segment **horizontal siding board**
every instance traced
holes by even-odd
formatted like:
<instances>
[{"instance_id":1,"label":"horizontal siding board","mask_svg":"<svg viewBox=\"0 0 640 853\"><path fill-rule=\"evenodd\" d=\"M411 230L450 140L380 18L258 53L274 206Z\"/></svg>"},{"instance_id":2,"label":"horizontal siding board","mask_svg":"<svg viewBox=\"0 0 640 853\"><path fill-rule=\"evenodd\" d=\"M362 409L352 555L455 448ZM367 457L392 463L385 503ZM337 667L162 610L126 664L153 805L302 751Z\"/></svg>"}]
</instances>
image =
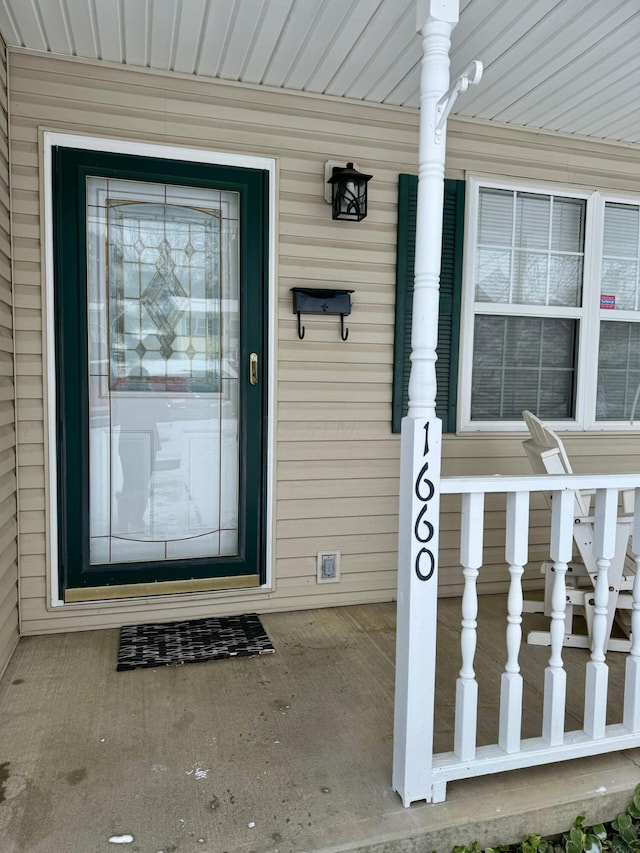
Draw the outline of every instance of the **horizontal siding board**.
<instances>
[{"instance_id":1,"label":"horizontal siding board","mask_svg":"<svg viewBox=\"0 0 640 853\"><path fill-rule=\"evenodd\" d=\"M391 513L373 516L362 515L362 510L357 520L358 532L365 534L371 534L397 532L398 524L397 517ZM335 538L351 532L355 523L353 517L342 518L333 516L329 518L313 519L314 532L317 536L331 537ZM278 520L276 527L276 533L278 540L297 537L301 531L300 519L293 520Z\"/></svg>"},{"instance_id":2,"label":"horizontal siding board","mask_svg":"<svg viewBox=\"0 0 640 853\"><path fill-rule=\"evenodd\" d=\"M354 121L355 110L349 119L333 116L328 112L321 116L293 114L283 108L268 112L261 103L260 109L250 109L239 99L229 103L215 94L219 87L214 83L197 99L168 99L165 93L127 86L102 90L67 82L64 77L32 80L38 91L27 88L22 78L12 86L12 115L19 123L36 111L48 122L57 115L58 120L88 126L106 124L116 130L130 121L132 132L143 131L147 122L146 132L188 140L192 143L201 142L213 126L218 138L224 140L236 133L238 144L258 145L264 151L277 147L280 152L295 151L323 155L337 136L357 150L359 159L380 159L392 164L393 153L400 158L411 154L411 140L399 138L397 127L377 127L377 138L366 133L367 121Z\"/></svg>"},{"instance_id":3,"label":"horizontal siding board","mask_svg":"<svg viewBox=\"0 0 640 853\"><path fill-rule=\"evenodd\" d=\"M303 404L310 403L318 404L327 403L334 403L338 405L347 405L353 402L375 403L384 406L388 405L389 389L389 383L372 383L366 384L358 382L342 381L317 383L297 382L281 382L278 394L280 405L289 402L295 404L299 403Z\"/></svg>"},{"instance_id":4,"label":"horizontal siding board","mask_svg":"<svg viewBox=\"0 0 640 853\"><path fill-rule=\"evenodd\" d=\"M351 370L348 374L329 366L322 362L304 362L303 375L299 363L292 358L287 360L280 360L278 371L281 385L286 388L289 382L301 382L308 388L316 388L322 383L327 383L333 386L345 382L354 384L356 380L360 386L380 383L381 379L379 365L369 363L359 363L356 371ZM391 378L391 365L388 365L388 382L390 388ZM308 335L312 335L311 327ZM323 393L320 388L319 393Z\"/></svg>"},{"instance_id":5,"label":"horizontal siding board","mask_svg":"<svg viewBox=\"0 0 640 853\"><path fill-rule=\"evenodd\" d=\"M43 365L41 356L38 354L32 354L29 353L16 356L16 372L17 376L33 376L31 375L41 376L43 371Z\"/></svg>"},{"instance_id":6,"label":"horizontal siding board","mask_svg":"<svg viewBox=\"0 0 640 853\"><path fill-rule=\"evenodd\" d=\"M27 443L23 446L20 441L20 437L18 437L18 442L20 449L18 460L18 466L21 473L22 480L24 470L36 466L39 468L40 477L44 480L44 472L42 468L44 464L44 446L36 443ZM20 424L20 434L22 434L23 426L24 425Z\"/></svg>"},{"instance_id":7,"label":"horizontal siding board","mask_svg":"<svg viewBox=\"0 0 640 853\"><path fill-rule=\"evenodd\" d=\"M350 532L346 534L324 536L316 535L314 530L314 536L306 536L302 535L296 539L286 539L278 542L278 559L285 559L293 558L298 559L316 555L318 551L327 550L340 550L343 556L348 555L363 555L379 553L386 553L397 548L397 532L387 533L378 533L374 536Z\"/></svg>"},{"instance_id":8,"label":"horizontal siding board","mask_svg":"<svg viewBox=\"0 0 640 853\"><path fill-rule=\"evenodd\" d=\"M40 570L36 576L25 576L21 574L20 592L23 599L44 599L46 596L46 581Z\"/></svg>"},{"instance_id":9,"label":"horizontal siding board","mask_svg":"<svg viewBox=\"0 0 640 853\"><path fill-rule=\"evenodd\" d=\"M363 516L362 497L340 497L335 496L323 498L299 498L295 500L279 501L276 506L277 516L281 521L296 520L312 520L315 526L320 520L340 518L345 521ZM373 495L370 493L366 500L366 514L368 519L384 516L392 516L397 513L397 497Z\"/></svg>"},{"instance_id":10,"label":"horizontal siding board","mask_svg":"<svg viewBox=\"0 0 640 853\"><path fill-rule=\"evenodd\" d=\"M0 554L7 554L12 553L12 549L15 549L16 543L16 536L17 528L15 512L15 504L12 512L4 512L5 518L0 527ZM12 560L8 561L11 565Z\"/></svg>"},{"instance_id":11,"label":"horizontal siding board","mask_svg":"<svg viewBox=\"0 0 640 853\"><path fill-rule=\"evenodd\" d=\"M17 613L17 604L14 611L10 611L4 625L0 625L0 677L2 676L15 650L19 640L18 622Z\"/></svg>"},{"instance_id":12,"label":"horizontal siding board","mask_svg":"<svg viewBox=\"0 0 640 853\"><path fill-rule=\"evenodd\" d=\"M326 461L351 460L353 456L353 448L345 436L339 440L327 440L320 438L312 440L306 440L302 434L298 440L278 441L278 462L286 461L306 464L315 462L322 463ZM374 440L362 440L358 446L358 459L365 460L394 459L399 461L399 442Z\"/></svg>"},{"instance_id":13,"label":"horizontal siding board","mask_svg":"<svg viewBox=\"0 0 640 853\"><path fill-rule=\"evenodd\" d=\"M26 534L21 532L19 538L19 547L21 558L25 555L40 555L44 556L46 552L46 542L44 533ZM44 601L40 603L44 606ZM44 566L44 562L40 565Z\"/></svg>"},{"instance_id":14,"label":"horizontal siding board","mask_svg":"<svg viewBox=\"0 0 640 853\"><path fill-rule=\"evenodd\" d=\"M309 342L337 345L340 341L340 323L339 318L334 318L332 323L328 318L314 315L300 317L302 324L305 329L305 339ZM363 319L358 322L349 321L345 317L345 328L349 334L349 340L353 346L361 341L366 341L367 345L371 344L389 346L393 345L393 328L369 327ZM298 340L297 319L291 318L280 323L279 340L285 342ZM346 363L348 355L342 354L342 361Z\"/></svg>"},{"instance_id":15,"label":"horizontal siding board","mask_svg":"<svg viewBox=\"0 0 640 853\"><path fill-rule=\"evenodd\" d=\"M280 281L290 287L300 285L300 278L307 282L309 287L336 287L336 281L340 281L348 269L349 281L356 285L365 285L369 288L377 286L383 289L380 294L376 293L371 289L368 294L369 301L377 300L386 304L394 304L394 293L393 288L390 284L390 275L393 271L386 267L369 267L365 270L347 261L340 263L332 257L324 257L321 267L311 259L286 254L286 246L282 246L279 259L280 263Z\"/></svg>"},{"instance_id":16,"label":"horizontal siding board","mask_svg":"<svg viewBox=\"0 0 640 853\"><path fill-rule=\"evenodd\" d=\"M32 534L43 533L46 529L46 520L44 510L23 510L20 515L20 528L21 534L27 535Z\"/></svg>"},{"instance_id":17,"label":"horizontal siding board","mask_svg":"<svg viewBox=\"0 0 640 853\"><path fill-rule=\"evenodd\" d=\"M26 268L17 263L14 269L16 280L16 285L14 289L14 303L17 309L22 308L28 309L31 308L41 309L42 305L42 296L40 285L34 283L33 279L35 275L40 276L39 267L35 264L31 264Z\"/></svg>"},{"instance_id":18,"label":"horizontal siding board","mask_svg":"<svg viewBox=\"0 0 640 853\"><path fill-rule=\"evenodd\" d=\"M5 375L1 368L1 361L0 363L0 411L4 411L13 414L14 406L14 387L12 377Z\"/></svg>"},{"instance_id":19,"label":"horizontal siding board","mask_svg":"<svg viewBox=\"0 0 640 853\"><path fill-rule=\"evenodd\" d=\"M0 427L0 455L4 453L5 451L10 450L14 463L15 461L15 428L13 424ZM15 468L15 463L13 467Z\"/></svg>"},{"instance_id":20,"label":"horizontal siding board","mask_svg":"<svg viewBox=\"0 0 640 853\"><path fill-rule=\"evenodd\" d=\"M48 57L50 73L78 75L97 85L121 86L128 85L144 85L164 92L168 85L179 97L191 95L198 87L205 93L209 88L210 80L183 75L97 64L87 60L73 60L60 56ZM225 82L219 82L216 89L220 97L227 97L232 103L240 98L253 108L270 110L285 105L293 112L318 113L323 114L330 110L333 114L350 118L353 113L353 103L339 98L329 98L284 91L280 89ZM374 123L378 120L381 124L399 126L417 126L417 118L415 110L383 106L363 104L359 113ZM11 49L11 57L14 74L19 71L29 72L36 78L41 67L38 53Z\"/></svg>"},{"instance_id":21,"label":"horizontal siding board","mask_svg":"<svg viewBox=\"0 0 640 853\"><path fill-rule=\"evenodd\" d=\"M44 511L46 507L46 500L44 492L42 489L24 487L20 489L19 502L19 511L39 510Z\"/></svg>"},{"instance_id":22,"label":"horizontal siding board","mask_svg":"<svg viewBox=\"0 0 640 853\"><path fill-rule=\"evenodd\" d=\"M0 554L0 561L4 568L2 575L0 577L0 603L4 603L10 597L13 606L17 606L17 586L18 580L17 557L17 543L14 539Z\"/></svg>"},{"instance_id":23,"label":"horizontal siding board","mask_svg":"<svg viewBox=\"0 0 640 853\"><path fill-rule=\"evenodd\" d=\"M20 379L20 397L24 399L33 399L41 402L43 397L43 384L42 377L38 375L29 375Z\"/></svg>"},{"instance_id":24,"label":"horizontal siding board","mask_svg":"<svg viewBox=\"0 0 640 853\"><path fill-rule=\"evenodd\" d=\"M42 422L28 422L30 423L21 424L19 440L20 445L33 444L43 445L44 439L44 426ZM21 463L24 461L21 453Z\"/></svg>"},{"instance_id":25,"label":"horizontal siding board","mask_svg":"<svg viewBox=\"0 0 640 853\"><path fill-rule=\"evenodd\" d=\"M5 521L10 517L15 516L16 508L16 483L15 464L11 464L6 472L1 473L0 480L0 529ZM11 459L15 458L12 450Z\"/></svg>"},{"instance_id":26,"label":"horizontal siding board","mask_svg":"<svg viewBox=\"0 0 640 853\"><path fill-rule=\"evenodd\" d=\"M19 396L17 403L18 421L27 421L34 420L42 422L44 417L44 409L42 400L30 398L21 399ZM2 423L2 414L0 411L0 423ZM18 389L18 394L20 393L20 389Z\"/></svg>"},{"instance_id":27,"label":"horizontal siding board","mask_svg":"<svg viewBox=\"0 0 640 853\"><path fill-rule=\"evenodd\" d=\"M280 423L278 427L278 441L306 441L311 445L308 449L311 458L317 458L315 442L361 442L379 440L393 444L387 422L364 422L343 419L334 421L317 422L288 421ZM353 456L353 447L350 452Z\"/></svg>"},{"instance_id":28,"label":"horizontal siding board","mask_svg":"<svg viewBox=\"0 0 640 853\"><path fill-rule=\"evenodd\" d=\"M21 583L24 578L29 577L36 577L45 580L43 570L43 558L39 555L29 555L21 554L20 565L20 573Z\"/></svg>"},{"instance_id":29,"label":"horizontal siding board","mask_svg":"<svg viewBox=\"0 0 640 853\"><path fill-rule=\"evenodd\" d=\"M31 354L42 354L42 335L38 332L24 332L16 336L16 352L20 354L30 353Z\"/></svg>"},{"instance_id":30,"label":"horizontal siding board","mask_svg":"<svg viewBox=\"0 0 640 853\"><path fill-rule=\"evenodd\" d=\"M290 422L304 422L308 421L317 424L320 419L325 423L334 421L341 422L344 418L344 407L336 403L300 401L299 403L285 402L279 404L277 412L279 423L284 424ZM349 407L349 419L357 420L360 424L371 421L381 422L386 426L388 406L382 403L366 403L353 400Z\"/></svg>"},{"instance_id":31,"label":"horizontal siding board","mask_svg":"<svg viewBox=\"0 0 640 853\"><path fill-rule=\"evenodd\" d=\"M366 479L349 478L345 476L339 480L333 479L318 479L314 477L290 481L286 481L280 478L278 488L278 498L279 502L290 501L296 504L301 500L310 499L329 499L334 500L339 497L350 498L370 498L371 495L397 497L399 492L399 485L397 477L382 478L378 476L372 476Z\"/></svg>"},{"instance_id":32,"label":"horizontal siding board","mask_svg":"<svg viewBox=\"0 0 640 853\"><path fill-rule=\"evenodd\" d=\"M378 458L374 466L369 459L330 459L309 461L302 467L297 460L286 460L280 455L278 466L278 489L286 492L291 487L297 488L299 483L335 483L337 488L348 488L350 479L356 479L364 484L370 480L377 480L385 478L398 483L398 455L388 458Z\"/></svg>"},{"instance_id":33,"label":"horizontal siding board","mask_svg":"<svg viewBox=\"0 0 640 853\"><path fill-rule=\"evenodd\" d=\"M102 86L109 89L131 86L143 86L165 94L168 87L181 99L193 97L199 90L205 99L210 87L211 80L158 72L141 72L137 69L100 65L90 61L74 60L70 65L67 57L51 56L49 64L50 74L69 75L75 79L79 74L99 90ZM218 99L226 98L231 105L241 99L250 109L287 109L292 113L312 114L316 112L322 116L329 111L334 115L353 120L353 102L338 99L288 92L273 88L225 82L218 82L215 89ZM383 106L382 108L363 103L358 115L374 124L376 120L383 126L393 126L398 128L417 127L417 116L415 110ZM11 57L14 73L21 71L19 77L37 79L40 65L38 55L12 50ZM78 65L84 66L79 73L76 69ZM13 86L18 86L20 81L13 81Z\"/></svg>"},{"instance_id":34,"label":"horizontal siding board","mask_svg":"<svg viewBox=\"0 0 640 853\"><path fill-rule=\"evenodd\" d=\"M17 586L17 580L13 577L5 590L1 589L4 584L0 585L0 626L9 625L10 631L10 636L13 636L13 628L17 629L18 623Z\"/></svg>"}]
</instances>

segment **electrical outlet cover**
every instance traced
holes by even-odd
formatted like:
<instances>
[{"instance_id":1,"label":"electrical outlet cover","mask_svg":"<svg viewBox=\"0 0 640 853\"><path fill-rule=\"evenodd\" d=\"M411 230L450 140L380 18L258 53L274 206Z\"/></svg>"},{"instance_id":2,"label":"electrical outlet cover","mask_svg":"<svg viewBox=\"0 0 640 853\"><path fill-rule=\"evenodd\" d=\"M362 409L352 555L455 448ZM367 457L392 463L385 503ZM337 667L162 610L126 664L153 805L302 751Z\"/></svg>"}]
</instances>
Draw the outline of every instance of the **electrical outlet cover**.
<instances>
[{"instance_id":1,"label":"electrical outlet cover","mask_svg":"<svg viewBox=\"0 0 640 853\"><path fill-rule=\"evenodd\" d=\"M332 583L339 582L341 573L341 551L322 551L317 553L317 583Z\"/></svg>"}]
</instances>

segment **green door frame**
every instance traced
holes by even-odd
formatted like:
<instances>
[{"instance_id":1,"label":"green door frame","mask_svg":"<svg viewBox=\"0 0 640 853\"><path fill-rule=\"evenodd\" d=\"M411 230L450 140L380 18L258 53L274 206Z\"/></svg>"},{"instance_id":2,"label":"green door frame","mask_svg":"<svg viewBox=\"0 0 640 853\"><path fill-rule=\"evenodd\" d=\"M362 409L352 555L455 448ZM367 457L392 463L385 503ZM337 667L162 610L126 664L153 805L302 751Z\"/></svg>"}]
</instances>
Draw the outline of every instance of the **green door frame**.
<instances>
[{"instance_id":1,"label":"green door frame","mask_svg":"<svg viewBox=\"0 0 640 853\"><path fill-rule=\"evenodd\" d=\"M119 597L124 586L128 595L249 586L265 583L265 562L267 479L266 469L268 406L268 173L264 170L65 147L52 147L52 161L57 437L58 529L59 582L67 600ZM176 559L139 563L89 565L89 443L86 258L86 178L91 176L223 189L238 192L240 201L241 355L239 450L240 459L239 554L233 557ZM258 385L249 384L249 353L258 353ZM119 592L116 596L109 595L109 588ZM97 595L91 593L96 587L102 591Z\"/></svg>"}]
</instances>

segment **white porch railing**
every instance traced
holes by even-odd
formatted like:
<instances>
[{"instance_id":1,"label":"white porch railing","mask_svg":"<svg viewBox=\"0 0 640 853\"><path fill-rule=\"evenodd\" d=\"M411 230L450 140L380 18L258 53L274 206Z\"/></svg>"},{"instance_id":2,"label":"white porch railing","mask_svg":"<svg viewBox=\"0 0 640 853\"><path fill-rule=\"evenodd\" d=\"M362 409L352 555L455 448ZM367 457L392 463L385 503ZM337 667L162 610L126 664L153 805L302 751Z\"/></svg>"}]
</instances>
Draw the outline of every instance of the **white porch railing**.
<instances>
[{"instance_id":1,"label":"white porch railing","mask_svg":"<svg viewBox=\"0 0 640 853\"><path fill-rule=\"evenodd\" d=\"M637 567L640 563L640 474L598 475L442 478L441 494L462 495L460 558L464 582L460 619L460 672L456 683L455 728L452 752L433 754L436 649L422 650L424 689L414 693L420 697L420 706L395 709L406 722L402 742L396 742L394 757L394 786L407 806L414 801L443 802L448 781L640 746L640 570L633 585L631 618L632 642L626 659L624 697L620 721L607 725L608 666L605 655L609 596L608 570L615 549L619 491L635 490L636 499L631 541ZM474 670L478 608L477 581L482 571L485 495L492 493L506 493L505 571L510 577L505 627L505 663L501 677L498 743L477 747L478 685ZM550 556L554 568L551 594L550 649L542 687L544 694L541 731L538 737L522 739L523 683L519 662L522 641L523 571L529 560L529 505L532 492L552 493ZM564 731L567 676L563 661L566 597L565 573L573 554L574 490L596 490L593 548L598 567L590 658L585 666L583 728L576 731ZM437 583L429 585L429 598L421 617L432 625L437 620Z\"/></svg>"}]
</instances>

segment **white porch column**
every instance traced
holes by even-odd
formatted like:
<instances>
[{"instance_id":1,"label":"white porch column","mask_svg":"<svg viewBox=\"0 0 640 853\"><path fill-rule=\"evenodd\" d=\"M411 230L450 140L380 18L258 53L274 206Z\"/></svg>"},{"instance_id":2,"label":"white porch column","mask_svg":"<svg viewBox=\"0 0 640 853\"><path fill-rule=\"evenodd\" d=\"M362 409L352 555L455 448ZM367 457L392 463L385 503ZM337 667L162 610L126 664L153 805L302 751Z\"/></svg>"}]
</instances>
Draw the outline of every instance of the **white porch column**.
<instances>
[{"instance_id":1,"label":"white porch column","mask_svg":"<svg viewBox=\"0 0 640 853\"><path fill-rule=\"evenodd\" d=\"M401 449L396 668L393 773L392 784L406 807L416 800L439 801L444 799L444 784L434 791L432 774L438 568L439 489L442 423L435 415L436 377L435 370L438 323L446 131L444 126L436 132L439 116L438 103L449 88L449 63L450 37L459 17L459 0L417 0L417 28L422 36L423 53L421 79L418 200L417 205L415 280L413 300L412 345L408 416L402 422Z\"/></svg>"}]
</instances>

